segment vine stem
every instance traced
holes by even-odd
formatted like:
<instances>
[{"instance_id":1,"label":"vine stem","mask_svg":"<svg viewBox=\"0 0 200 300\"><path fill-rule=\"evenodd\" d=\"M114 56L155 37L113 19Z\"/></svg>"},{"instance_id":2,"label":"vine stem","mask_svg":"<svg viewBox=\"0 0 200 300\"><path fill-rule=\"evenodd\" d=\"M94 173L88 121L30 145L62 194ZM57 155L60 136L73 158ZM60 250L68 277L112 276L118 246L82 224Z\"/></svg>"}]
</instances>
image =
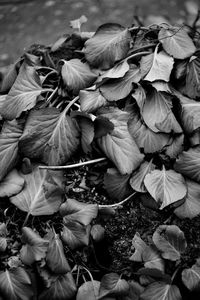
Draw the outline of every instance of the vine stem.
<instances>
[{"instance_id":1,"label":"vine stem","mask_svg":"<svg viewBox=\"0 0 200 300\"><path fill-rule=\"evenodd\" d=\"M69 102L69 103L63 111L62 114L66 114L69 110L70 108L75 102L79 100L79 96L76 97Z\"/></svg>"},{"instance_id":2,"label":"vine stem","mask_svg":"<svg viewBox=\"0 0 200 300\"><path fill-rule=\"evenodd\" d=\"M23 223L22 227L25 227L28 221L30 214L31 213L27 213L26 217Z\"/></svg>"},{"instance_id":3,"label":"vine stem","mask_svg":"<svg viewBox=\"0 0 200 300\"><path fill-rule=\"evenodd\" d=\"M128 60L139 56L144 55L151 54L151 52L149 51L141 51L143 52L139 52L132 54L121 61L123 61Z\"/></svg>"},{"instance_id":4,"label":"vine stem","mask_svg":"<svg viewBox=\"0 0 200 300\"><path fill-rule=\"evenodd\" d=\"M128 28L128 31L133 32L131 31L138 30L149 30L149 28L148 27L140 26L135 26Z\"/></svg>"},{"instance_id":5,"label":"vine stem","mask_svg":"<svg viewBox=\"0 0 200 300\"><path fill-rule=\"evenodd\" d=\"M123 200L121 202L108 205L98 205L99 209L110 208L115 208L122 205L130 200L137 192L133 192L133 193Z\"/></svg>"},{"instance_id":6,"label":"vine stem","mask_svg":"<svg viewBox=\"0 0 200 300\"><path fill-rule=\"evenodd\" d=\"M58 87L56 87L46 101L46 103L49 103L57 92L58 91Z\"/></svg>"},{"instance_id":7,"label":"vine stem","mask_svg":"<svg viewBox=\"0 0 200 300\"><path fill-rule=\"evenodd\" d=\"M96 163L107 160L106 156L101 158L95 159L87 161L74 164L67 165L63 166L39 166L40 169L44 169L57 170L68 169L81 167L87 165Z\"/></svg>"}]
</instances>

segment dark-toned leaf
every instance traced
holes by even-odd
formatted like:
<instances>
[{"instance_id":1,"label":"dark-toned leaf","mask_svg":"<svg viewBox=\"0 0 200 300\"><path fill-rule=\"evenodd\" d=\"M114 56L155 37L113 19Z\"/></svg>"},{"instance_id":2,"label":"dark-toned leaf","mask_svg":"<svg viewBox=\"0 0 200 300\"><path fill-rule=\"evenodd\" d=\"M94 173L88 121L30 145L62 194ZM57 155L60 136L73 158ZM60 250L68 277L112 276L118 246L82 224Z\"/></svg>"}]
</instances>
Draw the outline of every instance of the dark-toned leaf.
<instances>
[{"instance_id":1,"label":"dark-toned leaf","mask_svg":"<svg viewBox=\"0 0 200 300\"><path fill-rule=\"evenodd\" d=\"M87 155L87 153L92 151L92 147L91 145L94 138L94 124L92 120L88 118L86 118L82 117L84 118L79 118L78 122L81 132L81 145L83 150Z\"/></svg>"},{"instance_id":2,"label":"dark-toned leaf","mask_svg":"<svg viewBox=\"0 0 200 300\"><path fill-rule=\"evenodd\" d=\"M128 282L129 286L129 291L128 295L120 297L119 300L139 300L141 294L144 290L144 286L143 288L140 284L133 280L132 280Z\"/></svg>"},{"instance_id":3,"label":"dark-toned leaf","mask_svg":"<svg viewBox=\"0 0 200 300\"><path fill-rule=\"evenodd\" d=\"M110 133L114 130L114 124L107 118L103 116L98 116L94 121L95 137L93 138L99 138L106 135Z\"/></svg>"},{"instance_id":4,"label":"dark-toned leaf","mask_svg":"<svg viewBox=\"0 0 200 300\"><path fill-rule=\"evenodd\" d=\"M172 159L177 158L178 155L182 152L184 147L183 148L184 142L184 134L176 134L178 135L173 135L169 141L169 143L165 148L165 154L169 156Z\"/></svg>"},{"instance_id":5,"label":"dark-toned leaf","mask_svg":"<svg viewBox=\"0 0 200 300\"><path fill-rule=\"evenodd\" d=\"M25 186L23 190L18 194L10 198L11 203L17 206L19 209L28 213L28 215L50 215L58 210L62 202L62 198L63 190L61 189L62 179L61 173L57 171L55 172L44 169L40 169L36 166L35 166L32 173L28 174L24 174L20 173L20 175L24 178L25 182Z\"/></svg>"},{"instance_id":6,"label":"dark-toned leaf","mask_svg":"<svg viewBox=\"0 0 200 300\"><path fill-rule=\"evenodd\" d=\"M123 99L129 95L133 89L133 83L137 83L141 80L141 75L140 70L136 65L132 64L131 66L130 64L130 69L125 75L123 78L116 79L114 80L110 80L102 85L100 88L100 91L103 95L108 101L116 101L122 99Z\"/></svg>"},{"instance_id":7,"label":"dark-toned leaf","mask_svg":"<svg viewBox=\"0 0 200 300\"><path fill-rule=\"evenodd\" d=\"M100 92L98 88L97 90L81 90L79 94L79 98L80 102L81 110L85 112L93 112L97 110L99 108L107 105L107 101Z\"/></svg>"},{"instance_id":8,"label":"dark-toned leaf","mask_svg":"<svg viewBox=\"0 0 200 300\"><path fill-rule=\"evenodd\" d=\"M63 246L58 234L55 233L55 231L49 231L46 237L45 238L49 240L49 245L47 250L46 259L48 267L52 270L51 271L57 274L64 274L70 271L71 271L71 269L69 265L65 255Z\"/></svg>"},{"instance_id":9,"label":"dark-toned leaf","mask_svg":"<svg viewBox=\"0 0 200 300\"><path fill-rule=\"evenodd\" d=\"M117 169L113 168L111 168L107 170L107 171L104 175L104 186L108 194L111 199L115 199L120 201L126 197L130 194L131 194L132 190L129 184L129 181L130 175L125 174L125 175L120 174Z\"/></svg>"},{"instance_id":10,"label":"dark-toned leaf","mask_svg":"<svg viewBox=\"0 0 200 300\"><path fill-rule=\"evenodd\" d=\"M187 246L186 240L184 234L179 228L178 226L174 225L160 225L156 230L154 233L152 238L154 243L161 253L162 257L166 259L174 261L179 260L182 252L184 252Z\"/></svg>"},{"instance_id":11,"label":"dark-toned leaf","mask_svg":"<svg viewBox=\"0 0 200 300\"><path fill-rule=\"evenodd\" d=\"M100 115L110 120L114 125L114 129L111 133L107 135L97 139L98 145L110 160L114 163L121 174L129 174L135 169L139 166L143 159L143 155L140 153L138 148L135 142L131 136L128 130L127 123L128 113L122 111L117 108L110 108L102 112Z\"/></svg>"},{"instance_id":12,"label":"dark-toned leaf","mask_svg":"<svg viewBox=\"0 0 200 300\"><path fill-rule=\"evenodd\" d=\"M34 293L31 285L31 281L29 276L25 269L21 267L20 267L12 269L3 271L0 272L0 292L3 297L3 299L8 300L16 300L20 299L25 300L31 300L33 296Z\"/></svg>"},{"instance_id":13,"label":"dark-toned leaf","mask_svg":"<svg viewBox=\"0 0 200 300\"><path fill-rule=\"evenodd\" d=\"M23 245L20 251L20 258L24 264L29 265L33 264L35 261L39 261L44 258L45 258L49 243L49 241L44 239L40 237L40 235L33 231L31 228L27 227L23 227L22 230L22 241L27 244Z\"/></svg>"},{"instance_id":14,"label":"dark-toned leaf","mask_svg":"<svg viewBox=\"0 0 200 300\"><path fill-rule=\"evenodd\" d=\"M159 33L158 37L165 51L170 55L171 55L175 58L180 59L184 59L191 56L196 50L196 48L192 40L187 33L184 28L180 27L173 27L169 28L162 28L159 32Z\"/></svg>"},{"instance_id":15,"label":"dark-toned leaf","mask_svg":"<svg viewBox=\"0 0 200 300\"><path fill-rule=\"evenodd\" d=\"M192 57L191 57L190 61L187 65L186 81L185 86L183 90L185 94L191 98L198 99L200 96L200 86L199 88L200 80L200 56L196 57L196 56Z\"/></svg>"},{"instance_id":16,"label":"dark-toned leaf","mask_svg":"<svg viewBox=\"0 0 200 300\"><path fill-rule=\"evenodd\" d=\"M14 121L8 121L4 122L0 135L0 181L2 180L5 175L7 175L10 170L16 165L18 158L18 143L23 131L23 125L18 122L17 120L12 120Z\"/></svg>"},{"instance_id":17,"label":"dark-toned leaf","mask_svg":"<svg viewBox=\"0 0 200 300\"><path fill-rule=\"evenodd\" d=\"M43 292L39 295L38 300L50 300L48 299L55 300L71 300L76 294L77 289L72 275L69 271L68 273L61 275L50 285L50 287L42 291Z\"/></svg>"},{"instance_id":18,"label":"dark-toned leaf","mask_svg":"<svg viewBox=\"0 0 200 300\"><path fill-rule=\"evenodd\" d=\"M173 170L166 170L164 166L164 164L162 170L155 170L145 176L144 183L146 188L151 195L160 205L160 209L162 209L167 206L172 204L177 201L183 199L186 195L187 191L187 187L186 186L185 181L182 175L178 173Z\"/></svg>"},{"instance_id":19,"label":"dark-toned leaf","mask_svg":"<svg viewBox=\"0 0 200 300\"><path fill-rule=\"evenodd\" d=\"M16 79L18 74L17 71L17 66L18 62L15 63L10 65L7 71L7 72L3 78L0 91L3 93L4 93L8 92L14 83Z\"/></svg>"},{"instance_id":20,"label":"dark-toned leaf","mask_svg":"<svg viewBox=\"0 0 200 300\"><path fill-rule=\"evenodd\" d=\"M63 229L61 235L62 240L66 245L72 249L72 250L82 246L88 246L89 242L90 229L90 225L86 226L85 226L78 222L67 222L63 227Z\"/></svg>"},{"instance_id":21,"label":"dark-toned leaf","mask_svg":"<svg viewBox=\"0 0 200 300\"><path fill-rule=\"evenodd\" d=\"M188 289L192 291L197 289L200 290L200 266L198 264L194 264L191 268L184 269L182 272L182 280L185 285Z\"/></svg>"},{"instance_id":22,"label":"dark-toned leaf","mask_svg":"<svg viewBox=\"0 0 200 300\"><path fill-rule=\"evenodd\" d=\"M19 117L23 111L29 110L35 106L37 102L37 99L40 94L46 90L42 88L39 77L36 72L34 68L25 64L23 64L20 69L18 76L8 94L5 102L2 108L1 115L6 119L11 120Z\"/></svg>"},{"instance_id":23,"label":"dark-toned leaf","mask_svg":"<svg viewBox=\"0 0 200 300\"><path fill-rule=\"evenodd\" d=\"M174 212L178 217L182 219L185 218L189 218L191 219L199 215L200 213L200 184L187 178L186 179L187 193L185 201L183 204L176 208Z\"/></svg>"},{"instance_id":24,"label":"dark-toned leaf","mask_svg":"<svg viewBox=\"0 0 200 300\"><path fill-rule=\"evenodd\" d=\"M66 162L77 149L79 145L79 130L76 123L70 116L66 116L65 112L61 113L58 109L53 107L51 108L46 108L35 111L33 111L29 114L23 134L20 139L20 150L25 156L33 159L37 158L41 159L45 163L52 165L61 165Z\"/></svg>"},{"instance_id":25,"label":"dark-toned leaf","mask_svg":"<svg viewBox=\"0 0 200 300\"><path fill-rule=\"evenodd\" d=\"M118 296L127 295L129 291L129 285L127 281L123 279L121 279L119 275L116 273L111 273L107 274L102 277L99 292L99 299L100 299L106 296Z\"/></svg>"},{"instance_id":26,"label":"dark-toned leaf","mask_svg":"<svg viewBox=\"0 0 200 300\"><path fill-rule=\"evenodd\" d=\"M7 176L5 177L4 178L2 182L0 182L0 197L10 197L14 195L19 193L22 189L24 185L24 178L21 176L20 175L16 169L13 169L13 170L9 172Z\"/></svg>"},{"instance_id":27,"label":"dark-toned leaf","mask_svg":"<svg viewBox=\"0 0 200 300\"><path fill-rule=\"evenodd\" d=\"M145 268L157 269L163 272L165 267L164 262L159 253L156 249L152 247L147 245L140 237L139 233L136 233L132 241L132 244L135 249L135 251L133 255L130 258L131 261L142 262L144 263Z\"/></svg>"},{"instance_id":28,"label":"dark-toned leaf","mask_svg":"<svg viewBox=\"0 0 200 300\"><path fill-rule=\"evenodd\" d=\"M115 62L116 62L126 57L130 47L130 42L131 36L129 30L118 24L109 23L100 26L97 30L94 36L86 41L84 51L86 59L92 66L97 68L104 69L108 69L114 66Z\"/></svg>"},{"instance_id":29,"label":"dark-toned leaf","mask_svg":"<svg viewBox=\"0 0 200 300\"><path fill-rule=\"evenodd\" d=\"M144 179L146 175L155 169L155 165L152 163L152 159L150 162L145 161L141 164L139 168L134 171L130 178L130 184L132 188L136 191L143 193L147 192L147 190L144 184Z\"/></svg>"},{"instance_id":30,"label":"dark-toned leaf","mask_svg":"<svg viewBox=\"0 0 200 300\"><path fill-rule=\"evenodd\" d=\"M183 151L179 156L174 166L174 169L178 172L200 183L200 146L196 146L198 147L191 148L187 151Z\"/></svg>"},{"instance_id":31,"label":"dark-toned leaf","mask_svg":"<svg viewBox=\"0 0 200 300\"><path fill-rule=\"evenodd\" d=\"M147 286L142 294L141 293L140 299L143 300L150 300L154 299L159 300L182 300L182 297L180 293L179 288L175 285L168 284L164 282L153 282L153 283Z\"/></svg>"},{"instance_id":32,"label":"dark-toned leaf","mask_svg":"<svg viewBox=\"0 0 200 300\"><path fill-rule=\"evenodd\" d=\"M93 73L87 63L82 63L81 60L77 59L72 59L68 61L61 60L63 61L63 65L61 71L61 73L62 79L67 89L67 90L72 91L73 94L78 94L80 90L84 89L92 85L96 79L97 78L96 74Z\"/></svg>"}]
</instances>

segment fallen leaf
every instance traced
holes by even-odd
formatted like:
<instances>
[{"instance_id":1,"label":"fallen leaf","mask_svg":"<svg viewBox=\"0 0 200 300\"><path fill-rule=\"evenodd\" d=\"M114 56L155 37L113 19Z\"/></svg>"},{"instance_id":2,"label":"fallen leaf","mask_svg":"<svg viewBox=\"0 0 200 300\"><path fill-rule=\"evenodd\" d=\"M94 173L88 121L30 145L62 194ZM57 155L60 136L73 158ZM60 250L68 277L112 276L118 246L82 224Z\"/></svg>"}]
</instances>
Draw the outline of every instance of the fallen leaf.
<instances>
[{"instance_id":1,"label":"fallen leaf","mask_svg":"<svg viewBox=\"0 0 200 300\"><path fill-rule=\"evenodd\" d=\"M13 170L9 172L7 176L0 182L0 197L10 197L16 194L17 194L23 189L24 185L24 178L21 176L20 175L16 169L13 169Z\"/></svg>"}]
</instances>

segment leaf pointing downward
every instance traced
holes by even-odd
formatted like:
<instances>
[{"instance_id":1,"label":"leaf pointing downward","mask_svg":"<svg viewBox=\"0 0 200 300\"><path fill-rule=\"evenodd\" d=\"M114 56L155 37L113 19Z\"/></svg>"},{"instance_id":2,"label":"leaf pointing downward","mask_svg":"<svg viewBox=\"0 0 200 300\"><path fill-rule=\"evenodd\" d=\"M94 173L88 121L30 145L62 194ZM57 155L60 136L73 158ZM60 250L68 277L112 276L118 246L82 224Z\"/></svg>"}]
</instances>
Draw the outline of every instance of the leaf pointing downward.
<instances>
[{"instance_id":1,"label":"leaf pointing downward","mask_svg":"<svg viewBox=\"0 0 200 300\"><path fill-rule=\"evenodd\" d=\"M182 298L179 289L176 285L168 284L164 282L159 282L159 281L157 282L153 282L152 284L148 285L146 289L144 291L140 296L140 299L143 300L150 300L154 299L159 300L182 300Z\"/></svg>"}]
</instances>

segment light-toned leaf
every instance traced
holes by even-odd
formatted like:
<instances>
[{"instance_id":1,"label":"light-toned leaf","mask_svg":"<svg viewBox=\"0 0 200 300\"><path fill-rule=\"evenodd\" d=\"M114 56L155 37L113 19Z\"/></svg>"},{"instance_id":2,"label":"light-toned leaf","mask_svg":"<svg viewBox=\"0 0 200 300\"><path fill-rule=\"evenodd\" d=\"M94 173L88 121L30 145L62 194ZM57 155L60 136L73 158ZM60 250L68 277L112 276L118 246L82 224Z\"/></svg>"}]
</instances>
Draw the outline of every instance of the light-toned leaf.
<instances>
[{"instance_id":1,"label":"light-toned leaf","mask_svg":"<svg viewBox=\"0 0 200 300\"><path fill-rule=\"evenodd\" d=\"M159 300L182 300L182 296L181 296L179 288L175 285L168 284L164 282L161 282L157 281L159 282L154 282L151 284L147 286L142 294L141 293L140 299L143 300L150 300L154 299Z\"/></svg>"},{"instance_id":2,"label":"light-toned leaf","mask_svg":"<svg viewBox=\"0 0 200 300\"><path fill-rule=\"evenodd\" d=\"M154 233L152 238L154 243L161 253L162 257L166 259L174 261L179 260L182 252L184 252L187 246L186 240L183 232L180 230L178 226L174 225L160 225L156 230Z\"/></svg>"},{"instance_id":3,"label":"light-toned leaf","mask_svg":"<svg viewBox=\"0 0 200 300\"><path fill-rule=\"evenodd\" d=\"M184 284L188 289L192 291L196 289L198 289L199 291L200 285L200 266L198 264L194 264L191 268L184 269L182 272L182 280Z\"/></svg>"},{"instance_id":4,"label":"light-toned leaf","mask_svg":"<svg viewBox=\"0 0 200 300\"><path fill-rule=\"evenodd\" d=\"M169 141L168 145L165 148L165 154L169 156L172 159L177 158L178 155L183 151L184 145L184 134L176 134L178 135L173 135Z\"/></svg>"},{"instance_id":5,"label":"light-toned leaf","mask_svg":"<svg viewBox=\"0 0 200 300\"><path fill-rule=\"evenodd\" d=\"M141 75L140 70L136 65L132 64L130 67L129 71L127 72L123 78L116 79L110 80L102 85L100 88L100 91L103 95L108 101L115 101L123 99L129 95L133 89L133 84L139 82L141 78Z\"/></svg>"},{"instance_id":6,"label":"light-toned leaf","mask_svg":"<svg viewBox=\"0 0 200 300\"><path fill-rule=\"evenodd\" d=\"M46 108L31 112L26 122L25 128L23 134L20 139L20 150L26 157L35 159L37 158L41 159L45 163L51 165L61 165L66 162L77 149L80 143L79 138L79 130L76 123L70 116L66 116L65 112L61 113L57 108Z\"/></svg>"},{"instance_id":7,"label":"light-toned leaf","mask_svg":"<svg viewBox=\"0 0 200 300\"><path fill-rule=\"evenodd\" d=\"M130 33L127 29L122 26L118 24L114 24L108 23L110 24L105 24L100 26L97 30L94 36L86 41L84 51L86 59L92 66L101 69L108 69L114 66L115 62L116 62L126 57L130 47L130 41L131 37Z\"/></svg>"},{"instance_id":8,"label":"light-toned leaf","mask_svg":"<svg viewBox=\"0 0 200 300\"><path fill-rule=\"evenodd\" d=\"M184 203L176 208L174 211L174 212L179 218L184 219L182 218L187 218L191 219L199 215L200 213L200 184L187 178L186 177L187 193L186 198Z\"/></svg>"},{"instance_id":9,"label":"light-toned leaf","mask_svg":"<svg viewBox=\"0 0 200 300\"><path fill-rule=\"evenodd\" d=\"M4 271L0 271L0 292L3 297L3 299L16 300L20 299L25 300L31 300L33 296L33 291L30 278L28 274L24 268L20 267L16 268L14 268L9 270L7 269Z\"/></svg>"},{"instance_id":10,"label":"light-toned leaf","mask_svg":"<svg viewBox=\"0 0 200 300\"><path fill-rule=\"evenodd\" d=\"M146 175L155 169L155 165L152 162L152 160L148 162L146 161L145 161L141 164L139 168L134 171L130 178L130 184L133 189L138 192L144 193L147 192L146 188L144 184L144 179Z\"/></svg>"},{"instance_id":11,"label":"light-toned leaf","mask_svg":"<svg viewBox=\"0 0 200 300\"><path fill-rule=\"evenodd\" d=\"M116 273L111 273L104 275L101 280L99 292L99 297L102 298L106 296L120 296L127 295L129 291L129 285L127 281L123 279L121 279L119 275Z\"/></svg>"},{"instance_id":12,"label":"light-toned leaf","mask_svg":"<svg viewBox=\"0 0 200 300\"><path fill-rule=\"evenodd\" d=\"M200 146L196 146L198 147L191 148L187 151L183 151L179 156L177 159L175 164L174 165L174 169L178 172L184 175L189 177L191 179L196 181L200 183Z\"/></svg>"},{"instance_id":13,"label":"light-toned leaf","mask_svg":"<svg viewBox=\"0 0 200 300\"><path fill-rule=\"evenodd\" d=\"M150 54L142 56L141 60L140 61L140 67L142 78L144 78L150 70L152 66L154 57L154 53L150 53Z\"/></svg>"},{"instance_id":14,"label":"light-toned leaf","mask_svg":"<svg viewBox=\"0 0 200 300\"><path fill-rule=\"evenodd\" d=\"M128 114L122 111L117 108L110 108L105 111L105 114L103 110L101 116L106 118L111 121L114 125L114 130L110 133L97 139L97 142L99 146L108 158L114 163L121 174L129 174L135 169L139 166L143 159L143 155L139 151L138 147L128 131L127 122Z\"/></svg>"},{"instance_id":15,"label":"light-toned leaf","mask_svg":"<svg viewBox=\"0 0 200 300\"><path fill-rule=\"evenodd\" d=\"M83 14L80 18L73 20L70 21L70 27L74 28L72 29L77 29L79 32L81 29L82 24L83 24L87 22L87 17L84 15Z\"/></svg>"},{"instance_id":16,"label":"light-toned leaf","mask_svg":"<svg viewBox=\"0 0 200 300\"><path fill-rule=\"evenodd\" d=\"M82 284L79 288L76 296L76 300L94 300L98 299L99 290L100 286L100 282L95 280L91 281L88 281Z\"/></svg>"},{"instance_id":17,"label":"light-toned leaf","mask_svg":"<svg viewBox=\"0 0 200 300\"><path fill-rule=\"evenodd\" d=\"M62 240L68 247L72 249L72 250L82 246L88 246L89 242L90 229L90 225L86 226L85 226L78 222L67 222L63 227L63 229L61 235Z\"/></svg>"},{"instance_id":18,"label":"light-toned leaf","mask_svg":"<svg viewBox=\"0 0 200 300\"><path fill-rule=\"evenodd\" d=\"M131 194L132 190L129 184L129 181L130 175L125 174L125 175L120 174L118 170L114 168L109 168L105 174L104 175L104 187L108 194L111 199L119 200L120 201L126 197Z\"/></svg>"},{"instance_id":19,"label":"light-toned leaf","mask_svg":"<svg viewBox=\"0 0 200 300\"><path fill-rule=\"evenodd\" d=\"M164 166L164 164L162 170L155 170L145 176L144 183L146 188L151 195L160 205L160 209L162 209L167 206L172 204L182 199L186 196L187 190L187 189L184 178L181 174L178 173L173 170L166 170Z\"/></svg>"},{"instance_id":20,"label":"light-toned leaf","mask_svg":"<svg viewBox=\"0 0 200 300\"><path fill-rule=\"evenodd\" d=\"M2 129L0 133L0 181L2 180L5 175L7 175L10 170L16 165L18 158L18 143L23 131L23 125L18 122L17 120L12 120L14 121L5 121L3 125Z\"/></svg>"},{"instance_id":21,"label":"light-toned leaf","mask_svg":"<svg viewBox=\"0 0 200 300\"><path fill-rule=\"evenodd\" d=\"M90 233L92 237L95 242L99 242L103 240L105 236L105 228L99 224L96 224L92 226L91 231Z\"/></svg>"},{"instance_id":22,"label":"light-toned leaf","mask_svg":"<svg viewBox=\"0 0 200 300\"><path fill-rule=\"evenodd\" d=\"M39 169L39 167L35 166L32 173L26 174L19 173L24 178L25 182L25 186L23 190L18 194L10 198L11 203L15 205L21 210L27 212L27 215L32 215L36 216L41 215L50 215L58 210L62 201L62 197L63 191L61 188L62 178L61 173L57 171L55 172L44 169Z\"/></svg>"},{"instance_id":23,"label":"light-toned leaf","mask_svg":"<svg viewBox=\"0 0 200 300\"><path fill-rule=\"evenodd\" d=\"M190 57L196 50L196 48L192 40L187 33L184 28L178 27L172 27L170 28L162 28L159 32L158 38L162 44L162 45L164 49L168 54L173 56L175 58L180 59L184 59Z\"/></svg>"},{"instance_id":24,"label":"light-toned leaf","mask_svg":"<svg viewBox=\"0 0 200 300\"><path fill-rule=\"evenodd\" d=\"M31 228L27 227L23 227L22 230L22 241L27 244L23 245L20 251L20 258L24 264L28 265L32 265L34 262L39 261L44 258L45 258L49 243L49 241L44 239L40 237L40 235L33 231Z\"/></svg>"},{"instance_id":25,"label":"light-toned leaf","mask_svg":"<svg viewBox=\"0 0 200 300\"><path fill-rule=\"evenodd\" d=\"M19 62L15 62L17 63L12 64L8 67L8 69L6 73L3 77L3 78L0 91L3 93L4 93L8 92L14 83L16 79L18 74L17 71L17 64Z\"/></svg>"},{"instance_id":26,"label":"light-toned leaf","mask_svg":"<svg viewBox=\"0 0 200 300\"><path fill-rule=\"evenodd\" d=\"M63 60L63 65L61 71L61 73L62 79L67 89L67 90L72 91L75 95L79 93L79 91L88 87L92 85L96 79L98 77L91 70L88 64L86 63L82 63L81 60L77 59L72 59L68 61Z\"/></svg>"},{"instance_id":27,"label":"light-toned leaf","mask_svg":"<svg viewBox=\"0 0 200 300\"><path fill-rule=\"evenodd\" d=\"M39 294L38 300L49 300L47 299L56 300L71 300L76 294L77 289L72 275L69 271L68 273L58 276L55 281L52 282L50 286L46 289L44 289L40 295Z\"/></svg>"},{"instance_id":28,"label":"light-toned leaf","mask_svg":"<svg viewBox=\"0 0 200 300\"><path fill-rule=\"evenodd\" d=\"M65 255L63 246L58 234L55 233L55 231L49 231L45 238L49 240L49 244L46 255L46 261L48 266L51 270L53 272L57 274L64 274L70 271L71 269L69 265Z\"/></svg>"},{"instance_id":29,"label":"light-toned leaf","mask_svg":"<svg viewBox=\"0 0 200 300\"><path fill-rule=\"evenodd\" d=\"M98 77L96 82L101 82L101 83L108 80L108 79L112 79L121 78L125 76L125 75L129 70L129 65L127 61L125 60L123 61L118 63L114 65L115 66L106 71Z\"/></svg>"},{"instance_id":30,"label":"light-toned leaf","mask_svg":"<svg viewBox=\"0 0 200 300\"><path fill-rule=\"evenodd\" d=\"M79 98L81 109L81 111L90 113L95 111L99 108L103 106L106 106L107 102L107 101L100 92L99 89L95 89L97 90L81 90L79 94Z\"/></svg>"},{"instance_id":31,"label":"light-toned leaf","mask_svg":"<svg viewBox=\"0 0 200 300\"><path fill-rule=\"evenodd\" d=\"M144 263L145 268L157 269L163 272L164 272L165 265L164 262L159 253L156 249L151 246L149 246L140 238L140 234L138 233L136 233L132 241L132 245L135 249L135 251L133 255L130 258L131 261L142 262Z\"/></svg>"},{"instance_id":32,"label":"light-toned leaf","mask_svg":"<svg viewBox=\"0 0 200 300\"><path fill-rule=\"evenodd\" d=\"M22 189L24 185L24 179L20 175L16 169L13 169L13 170L9 172L7 176L0 182L0 197L10 197L14 195L19 193Z\"/></svg>"},{"instance_id":33,"label":"light-toned leaf","mask_svg":"<svg viewBox=\"0 0 200 300\"><path fill-rule=\"evenodd\" d=\"M196 57L195 57L192 59L190 61L187 65L187 70L186 75L185 86L183 90L186 95L191 98L197 99L198 100L200 96L200 56Z\"/></svg>"},{"instance_id":34,"label":"light-toned leaf","mask_svg":"<svg viewBox=\"0 0 200 300\"><path fill-rule=\"evenodd\" d=\"M37 99L40 94L46 90L42 88L39 77L36 72L34 67L23 64L20 69L19 73L14 83L7 96L4 104L1 111L1 114L5 119L12 120L19 117L23 111L29 110L35 106L37 102Z\"/></svg>"},{"instance_id":35,"label":"light-toned leaf","mask_svg":"<svg viewBox=\"0 0 200 300\"><path fill-rule=\"evenodd\" d=\"M1 115L1 111L4 104L6 100L6 96L8 95L0 95L0 120L4 119L3 118Z\"/></svg>"},{"instance_id":36,"label":"light-toned leaf","mask_svg":"<svg viewBox=\"0 0 200 300\"><path fill-rule=\"evenodd\" d=\"M132 94L132 97L135 99L140 110L141 113L145 102L146 97L146 93L143 87L139 84L138 85L137 90L136 88Z\"/></svg>"},{"instance_id":37,"label":"light-toned leaf","mask_svg":"<svg viewBox=\"0 0 200 300\"><path fill-rule=\"evenodd\" d=\"M62 204L61 205L59 211L62 216L64 216L65 223L66 222L74 222L72 221L79 222L86 226L92 221L92 219L96 218L98 211L98 205L96 204L92 204L80 202L74 199L68 198L67 201Z\"/></svg>"},{"instance_id":38,"label":"light-toned leaf","mask_svg":"<svg viewBox=\"0 0 200 300\"><path fill-rule=\"evenodd\" d=\"M5 252L7 247L7 238L5 237L0 237L0 252Z\"/></svg>"}]
</instances>

